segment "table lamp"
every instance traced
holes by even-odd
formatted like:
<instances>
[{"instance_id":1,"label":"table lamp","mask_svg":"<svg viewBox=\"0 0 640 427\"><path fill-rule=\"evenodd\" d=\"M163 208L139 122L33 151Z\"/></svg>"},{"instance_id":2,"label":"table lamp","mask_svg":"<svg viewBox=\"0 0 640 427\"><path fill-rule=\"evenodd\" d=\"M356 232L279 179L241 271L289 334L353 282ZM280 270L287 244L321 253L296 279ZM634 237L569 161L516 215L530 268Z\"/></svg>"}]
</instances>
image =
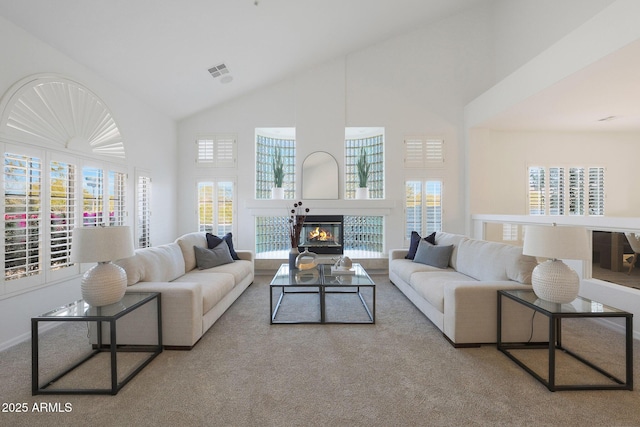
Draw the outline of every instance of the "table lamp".
<instances>
[{"instance_id":1,"label":"table lamp","mask_svg":"<svg viewBox=\"0 0 640 427\"><path fill-rule=\"evenodd\" d=\"M72 236L71 261L77 263L97 262L97 265L86 271L82 278L81 285L82 296L85 301L92 306L104 306L120 301L124 295L127 284L126 272L119 266L110 262L116 260L134 256L133 242L130 227L126 226L99 226L97 227L88 227L74 228Z\"/></svg>"},{"instance_id":2,"label":"table lamp","mask_svg":"<svg viewBox=\"0 0 640 427\"><path fill-rule=\"evenodd\" d=\"M550 259L539 264L534 269L532 275L532 284L534 292L540 299L561 304L571 302L578 296L580 285L578 274L560 259L585 260L590 259L590 251L586 229L581 227L559 226L552 226L525 226L525 232L523 250L524 255L548 258Z\"/></svg>"}]
</instances>

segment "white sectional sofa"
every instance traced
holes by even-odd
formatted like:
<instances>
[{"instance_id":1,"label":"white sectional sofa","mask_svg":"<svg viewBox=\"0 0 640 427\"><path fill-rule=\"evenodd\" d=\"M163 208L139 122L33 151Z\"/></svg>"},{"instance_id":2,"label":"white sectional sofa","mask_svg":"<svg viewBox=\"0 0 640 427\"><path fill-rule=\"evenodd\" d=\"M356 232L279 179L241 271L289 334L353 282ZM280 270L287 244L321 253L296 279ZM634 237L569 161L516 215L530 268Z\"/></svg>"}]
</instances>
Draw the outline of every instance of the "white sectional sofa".
<instances>
[{"instance_id":1,"label":"white sectional sofa","mask_svg":"<svg viewBox=\"0 0 640 427\"><path fill-rule=\"evenodd\" d=\"M127 292L161 292L163 343L164 347L190 349L254 280L254 259L253 252L245 250L235 251L240 259L233 262L202 270L197 268L195 251L194 247L207 248L206 232L185 234L173 243L136 250L133 257L117 261L126 271L128 282ZM142 330L139 324L142 320L151 325L153 305L148 304L122 319L122 325L118 325L118 335L119 343L127 343L146 344L155 342L154 331ZM136 322L138 327L128 327Z\"/></svg>"},{"instance_id":2,"label":"white sectional sofa","mask_svg":"<svg viewBox=\"0 0 640 427\"><path fill-rule=\"evenodd\" d=\"M452 245L453 249L444 269L405 258L409 249L398 249L389 251L389 276L392 283L407 296L409 300L436 325L456 348L497 342L497 291L509 289L530 289L531 274L537 263L536 258L522 255L522 248L500 243L471 239L465 236L438 231L435 236L435 245L443 248ZM503 297L503 339L517 341L547 341L548 327L543 316L532 317L532 311Z\"/></svg>"}]
</instances>

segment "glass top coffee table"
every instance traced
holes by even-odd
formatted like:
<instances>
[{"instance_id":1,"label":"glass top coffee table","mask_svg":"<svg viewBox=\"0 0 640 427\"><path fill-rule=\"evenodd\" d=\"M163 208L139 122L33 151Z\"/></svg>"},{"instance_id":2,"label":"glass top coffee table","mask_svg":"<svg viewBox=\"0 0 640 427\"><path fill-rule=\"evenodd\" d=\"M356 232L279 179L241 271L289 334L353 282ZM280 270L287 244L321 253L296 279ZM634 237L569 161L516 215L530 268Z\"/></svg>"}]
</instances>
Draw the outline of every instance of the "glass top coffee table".
<instances>
[{"instance_id":1,"label":"glass top coffee table","mask_svg":"<svg viewBox=\"0 0 640 427\"><path fill-rule=\"evenodd\" d=\"M270 302L271 324L303 324L310 323L333 324L375 324L375 284L362 266L354 262L351 272L331 272L331 265L323 264L307 270L290 270L288 264L282 264L273 278L270 285Z\"/></svg>"}]
</instances>

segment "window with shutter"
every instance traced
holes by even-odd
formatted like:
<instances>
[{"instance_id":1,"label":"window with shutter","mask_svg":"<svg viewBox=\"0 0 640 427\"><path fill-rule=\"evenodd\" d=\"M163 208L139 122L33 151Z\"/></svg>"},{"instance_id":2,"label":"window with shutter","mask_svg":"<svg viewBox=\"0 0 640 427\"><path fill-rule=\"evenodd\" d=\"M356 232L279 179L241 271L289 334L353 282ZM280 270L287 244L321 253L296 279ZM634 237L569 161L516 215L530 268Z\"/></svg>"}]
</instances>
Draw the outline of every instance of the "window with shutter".
<instances>
[{"instance_id":1,"label":"window with shutter","mask_svg":"<svg viewBox=\"0 0 640 427\"><path fill-rule=\"evenodd\" d=\"M503 229L503 235L502 240L505 241L518 241L519 239L519 228L518 224L514 224L506 223L502 225Z\"/></svg>"},{"instance_id":2,"label":"window with shutter","mask_svg":"<svg viewBox=\"0 0 640 427\"><path fill-rule=\"evenodd\" d=\"M604 185L604 167L591 167L588 169L589 179L589 183L588 192L589 190L588 203L589 207L588 209L589 215L598 216L603 216L605 213L604 204L605 200Z\"/></svg>"},{"instance_id":3,"label":"window with shutter","mask_svg":"<svg viewBox=\"0 0 640 427\"><path fill-rule=\"evenodd\" d=\"M200 166L206 166L220 168L232 168L236 166L236 136L232 134L216 134L199 137L196 141L197 147L197 154L196 163Z\"/></svg>"},{"instance_id":4,"label":"window with shutter","mask_svg":"<svg viewBox=\"0 0 640 427\"><path fill-rule=\"evenodd\" d=\"M12 280L29 276L40 275L42 271L41 250L42 242L41 223L42 211L41 198L42 170L40 158L19 154L5 153L4 160L4 204L5 214L4 219L5 239L4 250L5 272L5 280Z\"/></svg>"},{"instance_id":5,"label":"window with shutter","mask_svg":"<svg viewBox=\"0 0 640 427\"><path fill-rule=\"evenodd\" d=\"M76 224L76 166L68 163L56 161L50 162L50 179L49 183L50 189L50 209L51 213L50 234L50 266L52 270L56 270L71 266L70 255L71 247L72 231Z\"/></svg>"},{"instance_id":6,"label":"window with shutter","mask_svg":"<svg viewBox=\"0 0 640 427\"><path fill-rule=\"evenodd\" d=\"M564 168L560 167L551 167L549 170L549 215L564 215L565 209L565 185Z\"/></svg>"},{"instance_id":7,"label":"window with shutter","mask_svg":"<svg viewBox=\"0 0 640 427\"><path fill-rule=\"evenodd\" d=\"M109 177L109 188L108 192L109 198L109 225L116 226L122 226L126 224L126 206L125 202L126 190L126 179L127 177L125 173L114 171L109 171L108 175Z\"/></svg>"},{"instance_id":8,"label":"window with shutter","mask_svg":"<svg viewBox=\"0 0 640 427\"><path fill-rule=\"evenodd\" d=\"M569 215L585 215L585 168L573 167L569 169Z\"/></svg>"},{"instance_id":9,"label":"window with shutter","mask_svg":"<svg viewBox=\"0 0 640 427\"><path fill-rule=\"evenodd\" d=\"M405 168L424 168L428 166L434 166L444 163L444 143L443 139L417 135L405 136L404 145L404 164Z\"/></svg>"},{"instance_id":10,"label":"window with shutter","mask_svg":"<svg viewBox=\"0 0 640 427\"><path fill-rule=\"evenodd\" d=\"M151 201L151 179L146 172L138 172L137 181L137 201L136 224L136 239L138 248L151 247L150 231Z\"/></svg>"},{"instance_id":11,"label":"window with shutter","mask_svg":"<svg viewBox=\"0 0 640 427\"><path fill-rule=\"evenodd\" d=\"M226 180L212 181L206 180L197 182L198 202L198 230L222 236L225 234L233 231L234 201L234 182Z\"/></svg>"},{"instance_id":12,"label":"window with shutter","mask_svg":"<svg viewBox=\"0 0 640 427\"><path fill-rule=\"evenodd\" d=\"M603 216L605 211L605 196L604 179L605 169L601 167L571 167L567 169L563 167L551 167L547 169L543 167L529 167L528 171L529 177L529 215L586 215Z\"/></svg>"},{"instance_id":13,"label":"window with shutter","mask_svg":"<svg viewBox=\"0 0 640 427\"><path fill-rule=\"evenodd\" d=\"M545 168L541 167L530 167L528 175L529 177L529 215L543 215L546 213L545 200L545 193L546 189L545 184Z\"/></svg>"},{"instance_id":14,"label":"window with shutter","mask_svg":"<svg viewBox=\"0 0 640 427\"><path fill-rule=\"evenodd\" d=\"M425 236L435 231L442 231L442 189L443 183L439 180L429 180L425 181L413 180L409 180L405 182L405 239L409 239L413 230Z\"/></svg>"}]
</instances>

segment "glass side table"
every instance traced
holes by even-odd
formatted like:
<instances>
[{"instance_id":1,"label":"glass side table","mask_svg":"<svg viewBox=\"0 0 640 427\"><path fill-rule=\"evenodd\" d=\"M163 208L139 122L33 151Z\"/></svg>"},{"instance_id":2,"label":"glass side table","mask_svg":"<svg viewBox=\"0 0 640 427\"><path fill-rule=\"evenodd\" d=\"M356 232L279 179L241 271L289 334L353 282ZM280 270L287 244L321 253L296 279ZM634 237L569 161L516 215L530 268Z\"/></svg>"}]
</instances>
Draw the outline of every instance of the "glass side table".
<instances>
[{"instance_id":1,"label":"glass side table","mask_svg":"<svg viewBox=\"0 0 640 427\"><path fill-rule=\"evenodd\" d=\"M32 333L32 394L109 394L114 395L158 355L162 352L161 294L156 292L152 293L126 293L121 301L107 306L92 307L82 299L55 309L31 319ZM90 354L42 385L39 380L39 325L43 322L96 322L96 341ZM117 320L150 302L155 302L157 317L157 344L147 345L134 345L118 346L117 341ZM58 388L49 388L60 379L97 355L106 352L110 352L111 388L84 388L80 389ZM149 352L149 356L140 363L120 381L118 381L117 352ZM109 334L109 343L105 345L103 337L103 323L108 324Z\"/></svg>"},{"instance_id":2,"label":"glass side table","mask_svg":"<svg viewBox=\"0 0 640 427\"><path fill-rule=\"evenodd\" d=\"M633 390L633 314L595 301L580 297L568 304L561 304L540 300L532 290L499 290L497 298L497 348L544 385L551 391L574 390L609 390L614 389ZM562 345L562 318L612 318L625 318L625 380L620 379ZM518 343L502 341L502 326L503 318L502 311L503 297L514 301L548 317L549 342L541 343ZM556 351L561 351L600 374L611 382L599 384L568 384L559 385L556 381ZM534 350L537 349L548 349L548 370L546 379L528 366L524 362L514 355L513 350Z\"/></svg>"}]
</instances>

